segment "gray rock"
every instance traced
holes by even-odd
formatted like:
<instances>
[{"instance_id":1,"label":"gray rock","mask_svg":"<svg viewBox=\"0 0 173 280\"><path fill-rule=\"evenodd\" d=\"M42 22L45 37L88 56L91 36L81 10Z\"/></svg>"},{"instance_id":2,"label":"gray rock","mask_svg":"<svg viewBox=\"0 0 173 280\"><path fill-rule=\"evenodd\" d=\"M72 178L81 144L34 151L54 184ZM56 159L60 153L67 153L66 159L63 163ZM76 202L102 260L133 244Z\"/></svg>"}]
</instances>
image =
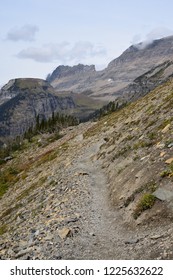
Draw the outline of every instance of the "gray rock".
<instances>
[{"instance_id":1,"label":"gray rock","mask_svg":"<svg viewBox=\"0 0 173 280\"><path fill-rule=\"evenodd\" d=\"M96 236L94 232L90 232L89 235L92 236Z\"/></svg>"},{"instance_id":2,"label":"gray rock","mask_svg":"<svg viewBox=\"0 0 173 280\"><path fill-rule=\"evenodd\" d=\"M173 147L173 142L167 145L169 146L166 147L170 148Z\"/></svg>"},{"instance_id":3,"label":"gray rock","mask_svg":"<svg viewBox=\"0 0 173 280\"><path fill-rule=\"evenodd\" d=\"M58 230L58 234L61 239L65 239L67 237L71 235L71 230L68 228L63 228Z\"/></svg>"},{"instance_id":4,"label":"gray rock","mask_svg":"<svg viewBox=\"0 0 173 280\"><path fill-rule=\"evenodd\" d=\"M159 235L156 235L150 236L150 239L158 239L164 236L163 234Z\"/></svg>"},{"instance_id":5,"label":"gray rock","mask_svg":"<svg viewBox=\"0 0 173 280\"><path fill-rule=\"evenodd\" d=\"M57 260L63 259L62 258L62 256L58 254L56 255L54 255L52 259Z\"/></svg>"},{"instance_id":6,"label":"gray rock","mask_svg":"<svg viewBox=\"0 0 173 280\"><path fill-rule=\"evenodd\" d=\"M66 220L66 223L73 223L78 221L79 219L76 217L72 218L70 218Z\"/></svg>"},{"instance_id":7,"label":"gray rock","mask_svg":"<svg viewBox=\"0 0 173 280\"><path fill-rule=\"evenodd\" d=\"M54 236L52 234L48 234L45 238L45 240L52 240Z\"/></svg>"},{"instance_id":8,"label":"gray rock","mask_svg":"<svg viewBox=\"0 0 173 280\"><path fill-rule=\"evenodd\" d=\"M29 248L22 250L17 254L14 256L17 258L19 258L26 254L30 253L33 249L32 248Z\"/></svg>"},{"instance_id":9,"label":"gray rock","mask_svg":"<svg viewBox=\"0 0 173 280\"><path fill-rule=\"evenodd\" d=\"M139 239L137 238L133 239L130 239L125 241L124 243L127 244L135 244L139 242Z\"/></svg>"},{"instance_id":10,"label":"gray rock","mask_svg":"<svg viewBox=\"0 0 173 280\"><path fill-rule=\"evenodd\" d=\"M4 158L4 160L5 162L13 159L13 157L12 156L8 156Z\"/></svg>"},{"instance_id":11,"label":"gray rock","mask_svg":"<svg viewBox=\"0 0 173 280\"><path fill-rule=\"evenodd\" d=\"M169 201L173 200L173 189L172 191L168 189L164 188L158 188L153 194L155 197L162 201L164 201L171 202Z\"/></svg>"}]
</instances>

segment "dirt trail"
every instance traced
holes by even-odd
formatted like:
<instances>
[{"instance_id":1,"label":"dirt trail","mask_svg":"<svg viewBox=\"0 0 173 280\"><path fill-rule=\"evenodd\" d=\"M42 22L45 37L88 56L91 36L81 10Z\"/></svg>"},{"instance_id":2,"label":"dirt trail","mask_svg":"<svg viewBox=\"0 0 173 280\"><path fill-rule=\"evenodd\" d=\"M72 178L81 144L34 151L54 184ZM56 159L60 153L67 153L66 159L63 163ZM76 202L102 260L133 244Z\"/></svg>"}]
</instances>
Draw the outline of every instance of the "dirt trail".
<instances>
[{"instance_id":1,"label":"dirt trail","mask_svg":"<svg viewBox=\"0 0 173 280\"><path fill-rule=\"evenodd\" d=\"M94 156L98 151L103 142L98 142L85 146L81 153L74 161L75 168L75 172L77 172L85 174L85 185L89 192L89 199L88 204L86 210L86 203L81 211L82 211L86 217L83 226L83 231L78 241L78 246L81 242L82 246L82 250L76 250L76 258L83 259L128 259L130 253L130 258L135 258L134 252L131 247L127 246L126 241L134 239L130 232L124 231L121 221L122 220L118 213L109 205L108 191L107 180L100 163L98 159L97 161Z\"/></svg>"}]
</instances>

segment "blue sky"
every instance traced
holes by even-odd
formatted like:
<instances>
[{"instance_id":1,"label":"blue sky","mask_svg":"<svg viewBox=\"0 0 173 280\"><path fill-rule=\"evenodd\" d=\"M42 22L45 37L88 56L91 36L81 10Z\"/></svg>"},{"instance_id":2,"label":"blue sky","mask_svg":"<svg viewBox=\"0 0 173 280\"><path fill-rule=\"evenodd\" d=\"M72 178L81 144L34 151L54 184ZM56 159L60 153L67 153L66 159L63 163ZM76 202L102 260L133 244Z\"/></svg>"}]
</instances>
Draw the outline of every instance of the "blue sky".
<instances>
[{"instance_id":1,"label":"blue sky","mask_svg":"<svg viewBox=\"0 0 173 280\"><path fill-rule=\"evenodd\" d=\"M90 64L95 64L97 69L104 69L110 61L118 56L127 48L132 44L138 43L142 41L148 41L166 36L173 35L173 0L118 0L22 0L0 0L0 48L1 58L0 85L7 83L9 79L20 77L29 77L46 78L47 74L53 71L59 65L74 65L79 63Z\"/></svg>"}]
</instances>

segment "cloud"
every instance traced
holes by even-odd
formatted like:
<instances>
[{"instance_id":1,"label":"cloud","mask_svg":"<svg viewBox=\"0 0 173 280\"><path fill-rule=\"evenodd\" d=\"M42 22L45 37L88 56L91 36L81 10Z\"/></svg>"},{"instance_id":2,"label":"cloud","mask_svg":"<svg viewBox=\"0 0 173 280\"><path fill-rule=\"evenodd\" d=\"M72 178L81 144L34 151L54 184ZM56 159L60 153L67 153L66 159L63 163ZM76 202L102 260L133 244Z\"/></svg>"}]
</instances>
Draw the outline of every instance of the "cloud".
<instances>
[{"instance_id":1,"label":"cloud","mask_svg":"<svg viewBox=\"0 0 173 280\"><path fill-rule=\"evenodd\" d=\"M35 39L35 35L37 31L38 33L39 28L35 25L31 25L27 24L19 28L16 28L18 27L11 29L7 34L6 40L17 41L34 41Z\"/></svg>"},{"instance_id":2,"label":"cloud","mask_svg":"<svg viewBox=\"0 0 173 280\"><path fill-rule=\"evenodd\" d=\"M142 36L139 34L135 35L132 40L132 44L138 48L139 49L143 49L149 45L155 40L165 37L173 35L173 30L163 27L159 27L152 30L152 31L148 33L142 41L141 43L140 41Z\"/></svg>"},{"instance_id":3,"label":"cloud","mask_svg":"<svg viewBox=\"0 0 173 280\"><path fill-rule=\"evenodd\" d=\"M149 40L153 40L151 41L158 39L169 36L173 35L173 30L163 27L160 27L153 29L151 32L146 35L146 39Z\"/></svg>"},{"instance_id":4,"label":"cloud","mask_svg":"<svg viewBox=\"0 0 173 280\"><path fill-rule=\"evenodd\" d=\"M63 63L63 64L71 62L76 63L74 62L79 62L90 57L101 56L106 54L106 50L101 46L96 46L89 42L80 41L78 42L77 42L73 45L67 42L63 42L58 44L47 44L39 48L33 47L28 48L21 51L17 54L17 57L21 59L31 59L37 62L43 62L41 63L50 62L54 62L59 61L59 63Z\"/></svg>"},{"instance_id":5,"label":"cloud","mask_svg":"<svg viewBox=\"0 0 173 280\"><path fill-rule=\"evenodd\" d=\"M138 34L134 35L134 37L132 39L131 44L134 45L138 44L141 40L141 35L139 34Z\"/></svg>"}]
</instances>

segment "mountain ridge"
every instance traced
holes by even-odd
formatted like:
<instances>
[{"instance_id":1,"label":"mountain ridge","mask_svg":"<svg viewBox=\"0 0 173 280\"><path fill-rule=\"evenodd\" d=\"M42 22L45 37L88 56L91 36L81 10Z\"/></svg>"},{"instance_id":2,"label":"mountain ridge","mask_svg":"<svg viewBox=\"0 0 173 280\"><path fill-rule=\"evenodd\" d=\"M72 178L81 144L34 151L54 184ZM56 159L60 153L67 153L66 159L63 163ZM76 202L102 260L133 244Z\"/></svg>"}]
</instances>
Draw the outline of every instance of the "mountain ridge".
<instances>
[{"instance_id":1,"label":"mountain ridge","mask_svg":"<svg viewBox=\"0 0 173 280\"><path fill-rule=\"evenodd\" d=\"M89 96L96 99L100 99L108 101L112 101L117 91L118 91L124 88L134 80L134 79L148 71L153 67L162 63L168 60L173 60L173 36L169 36L164 38L155 40L147 44L142 49L141 45L145 43L140 43L134 46L134 45L131 46L126 50L117 58L111 61L106 68L100 71L88 71L85 77L85 73L84 71L80 77L80 75L76 76L72 69L77 66L70 67L72 72L68 80L68 76L57 78L55 74L52 81L51 79L51 83L55 89L60 90L71 90L77 93L87 90L91 91L90 92Z\"/></svg>"}]
</instances>

